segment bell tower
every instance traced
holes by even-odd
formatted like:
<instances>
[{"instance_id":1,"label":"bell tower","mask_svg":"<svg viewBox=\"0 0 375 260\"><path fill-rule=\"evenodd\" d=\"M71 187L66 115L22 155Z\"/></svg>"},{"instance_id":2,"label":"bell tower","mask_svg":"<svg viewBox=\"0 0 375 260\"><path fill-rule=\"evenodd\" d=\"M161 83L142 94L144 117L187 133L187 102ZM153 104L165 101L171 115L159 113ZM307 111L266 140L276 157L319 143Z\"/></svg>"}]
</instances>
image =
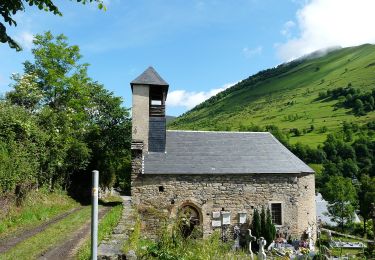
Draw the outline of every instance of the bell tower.
<instances>
[{"instance_id":1,"label":"bell tower","mask_svg":"<svg viewBox=\"0 0 375 260\"><path fill-rule=\"evenodd\" d=\"M153 67L149 67L139 76L130 83L132 90L132 142L143 142L143 152L165 152L166 132L165 103L169 86L167 82L163 80Z\"/></svg>"}]
</instances>

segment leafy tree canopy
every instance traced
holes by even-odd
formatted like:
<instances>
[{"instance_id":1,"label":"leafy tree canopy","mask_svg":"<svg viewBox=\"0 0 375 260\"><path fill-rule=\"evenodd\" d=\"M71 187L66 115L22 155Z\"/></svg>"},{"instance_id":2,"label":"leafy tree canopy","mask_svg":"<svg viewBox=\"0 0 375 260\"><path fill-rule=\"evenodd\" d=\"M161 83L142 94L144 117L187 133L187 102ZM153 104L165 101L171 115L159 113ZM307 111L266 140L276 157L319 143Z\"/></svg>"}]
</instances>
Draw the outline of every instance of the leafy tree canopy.
<instances>
[{"instance_id":1,"label":"leafy tree canopy","mask_svg":"<svg viewBox=\"0 0 375 260\"><path fill-rule=\"evenodd\" d=\"M42 147L34 168L34 178L29 182L39 185L47 185L52 189L56 186L68 188L75 177L87 175L87 171L95 169L100 171L100 183L102 187L112 187L116 181L123 182L125 186L129 183L130 147L130 122L128 109L123 107L121 98L115 96L100 84L89 77L87 73L88 64L80 62L81 57L78 46L68 44L67 39L64 35L53 36L49 31L44 34L35 36L33 53L34 60L24 62L24 74L13 76L14 82L12 91L8 92L4 104L19 108L21 115L27 114L34 119L33 123L37 128L37 133L43 133L42 138L37 140L37 144ZM3 118L9 121L10 128L5 129L7 134L3 138L0 134L0 141L3 139L6 146L3 154L5 159L9 157L9 151L18 147L9 146L9 140L23 132L21 126L17 127L16 117L8 120L5 113ZM5 183L3 190L12 189L18 180L11 181L10 185ZM20 146L24 145L22 139L16 139ZM77 185L86 181L74 179ZM10 110L12 114L18 110Z\"/></svg>"},{"instance_id":2,"label":"leafy tree canopy","mask_svg":"<svg viewBox=\"0 0 375 260\"><path fill-rule=\"evenodd\" d=\"M331 176L326 186L322 191L323 195L329 202L328 211L330 216L333 221L340 223L340 224L343 229L344 224L349 223L353 220L354 212L357 200L357 195L356 190L352 183L352 179L339 176Z\"/></svg>"},{"instance_id":3,"label":"leafy tree canopy","mask_svg":"<svg viewBox=\"0 0 375 260\"><path fill-rule=\"evenodd\" d=\"M364 222L364 233L366 233L366 221L371 218L371 208L372 210L371 204L375 202L375 177L371 177L367 175L364 174L361 179L360 181L361 187L360 185L359 196L359 207L360 213L363 218Z\"/></svg>"}]
</instances>

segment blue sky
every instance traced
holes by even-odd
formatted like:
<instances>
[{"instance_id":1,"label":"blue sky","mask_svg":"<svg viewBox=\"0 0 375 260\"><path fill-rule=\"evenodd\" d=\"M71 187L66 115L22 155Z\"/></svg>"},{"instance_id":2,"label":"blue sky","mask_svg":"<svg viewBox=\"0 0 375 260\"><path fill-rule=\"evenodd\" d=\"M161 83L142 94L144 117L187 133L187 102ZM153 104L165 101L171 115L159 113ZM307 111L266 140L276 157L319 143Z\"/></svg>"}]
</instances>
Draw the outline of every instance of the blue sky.
<instances>
[{"instance_id":1,"label":"blue sky","mask_svg":"<svg viewBox=\"0 0 375 260\"><path fill-rule=\"evenodd\" d=\"M18 53L4 44L0 44L0 93L9 90L10 75L15 72L22 72L22 62L31 58L32 35L50 30L55 34L64 33L69 39L69 43L79 45L83 56L82 62L90 63L89 74L93 79L103 83L105 87L124 99L124 106L131 107L131 93L129 83L151 64L170 85L167 113L171 115L179 115L203 100L223 89L263 69L271 67L321 48L337 45L350 46L368 42L375 42L375 35L370 27L375 23L371 10L375 10L374 0L238 0L232 1L206 0L164 0L105 0L107 11L98 10L95 5L81 5L72 1L54 1L63 2L60 7L64 15L60 17L42 12L35 8L27 8L26 12L17 14L18 27L7 29L24 47L24 51Z\"/></svg>"}]
</instances>

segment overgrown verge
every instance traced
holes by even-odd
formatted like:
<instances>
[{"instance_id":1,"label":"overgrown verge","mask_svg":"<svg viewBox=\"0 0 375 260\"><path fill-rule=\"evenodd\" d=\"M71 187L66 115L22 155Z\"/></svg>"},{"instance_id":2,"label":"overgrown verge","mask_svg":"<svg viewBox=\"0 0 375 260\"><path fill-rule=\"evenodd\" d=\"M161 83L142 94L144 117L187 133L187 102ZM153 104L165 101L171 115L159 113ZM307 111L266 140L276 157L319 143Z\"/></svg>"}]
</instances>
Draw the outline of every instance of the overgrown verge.
<instances>
[{"instance_id":1,"label":"overgrown verge","mask_svg":"<svg viewBox=\"0 0 375 260\"><path fill-rule=\"evenodd\" d=\"M141 237L141 222L138 216L133 231L123 249L126 254L131 250L134 251L139 259L151 259L174 260L227 259L245 259L249 256L243 251L232 251L233 241L226 242L222 242L220 232L216 232L206 238L201 237L202 234L200 229L195 228L188 237L184 237L183 227L186 223L186 219L182 217L178 218L172 225L168 225L166 221L164 225L160 230L158 237L155 241Z\"/></svg>"},{"instance_id":2,"label":"overgrown verge","mask_svg":"<svg viewBox=\"0 0 375 260\"><path fill-rule=\"evenodd\" d=\"M212 259L244 259L248 255L242 251L231 251L231 243L225 243L221 241L219 232L216 232L207 238L184 238L171 234L166 229L162 236L155 242L145 239L139 238L136 243L135 251L137 256L141 259L158 259L179 260L183 259L189 260ZM134 243L133 239L132 243Z\"/></svg>"},{"instance_id":3,"label":"overgrown verge","mask_svg":"<svg viewBox=\"0 0 375 260\"><path fill-rule=\"evenodd\" d=\"M121 217L123 207L122 204L118 203L118 205L114 206L103 218L100 222L99 224L98 231L98 242L102 241L105 237L109 236L118 223ZM75 257L77 259L83 260L84 259L90 259L90 241L88 238L78 251ZM111 197L110 201L105 201L108 203L115 203L116 199Z\"/></svg>"},{"instance_id":4,"label":"overgrown verge","mask_svg":"<svg viewBox=\"0 0 375 260\"><path fill-rule=\"evenodd\" d=\"M58 191L51 193L43 189L38 191L32 191L25 199L21 206L16 206L14 201L10 201L7 206L8 208L7 212L0 211L0 239L12 233L16 233L31 227L34 227L46 221L71 209L79 206L79 203L78 203L61 191Z\"/></svg>"},{"instance_id":5,"label":"overgrown verge","mask_svg":"<svg viewBox=\"0 0 375 260\"><path fill-rule=\"evenodd\" d=\"M136 218L136 219L133 231L132 231L126 244L124 244L122 251L125 253L130 252L128 251L132 250L136 252L139 251L139 246L141 234L141 221L139 216L137 213Z\"/></svg>"}]
</instances>

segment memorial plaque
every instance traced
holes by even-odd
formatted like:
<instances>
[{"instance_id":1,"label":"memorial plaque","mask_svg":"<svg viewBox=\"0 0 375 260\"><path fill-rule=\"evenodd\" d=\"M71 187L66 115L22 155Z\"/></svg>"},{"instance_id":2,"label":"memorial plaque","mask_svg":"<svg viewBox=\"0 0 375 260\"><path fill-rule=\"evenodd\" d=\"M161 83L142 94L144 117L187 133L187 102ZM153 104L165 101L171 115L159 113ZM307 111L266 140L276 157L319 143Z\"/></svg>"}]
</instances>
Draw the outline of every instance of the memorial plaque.
<instances>
[{"instance_id":1,"label":"memorial plaque","mask_svg":"<svg viewBox=\"0 0 375 260\"><path fill-rule=\"evenodd\" d=\"M230 225L231 221L230 223L230 219L231 215L230 217L231 212L221 212L222 216L222 224L225 225Z\"/></svg>"},{"instance_id":2,"label":"memorial plaque","mask_svg":"<svg viewBox=\"0 0 375 260\"><path fill-rule=\"evenodd\" d=\"M221 227L221 220L212 220L212 227Z\"/></svg>"},{"instance_id":3,"label":"memorial plaque","mask_svg":"<svg viewBox=\"0 0 375 260\"><path fill-rule=\"evenodd\" d=\"M215 218L220 218L220 212L212 212L212 217Z\"/></svg>"},{"instance_id":4,"label":"memorial plaque","mask_svg":"<svg viewBox=\"0 0 375 260\"><path fill-rule=\"evenodd\" d=\"M245 224L247 219L247 213L243 212L244 213L239 213L239 223L241 224Z\"/></svg>"}]
</instances>

